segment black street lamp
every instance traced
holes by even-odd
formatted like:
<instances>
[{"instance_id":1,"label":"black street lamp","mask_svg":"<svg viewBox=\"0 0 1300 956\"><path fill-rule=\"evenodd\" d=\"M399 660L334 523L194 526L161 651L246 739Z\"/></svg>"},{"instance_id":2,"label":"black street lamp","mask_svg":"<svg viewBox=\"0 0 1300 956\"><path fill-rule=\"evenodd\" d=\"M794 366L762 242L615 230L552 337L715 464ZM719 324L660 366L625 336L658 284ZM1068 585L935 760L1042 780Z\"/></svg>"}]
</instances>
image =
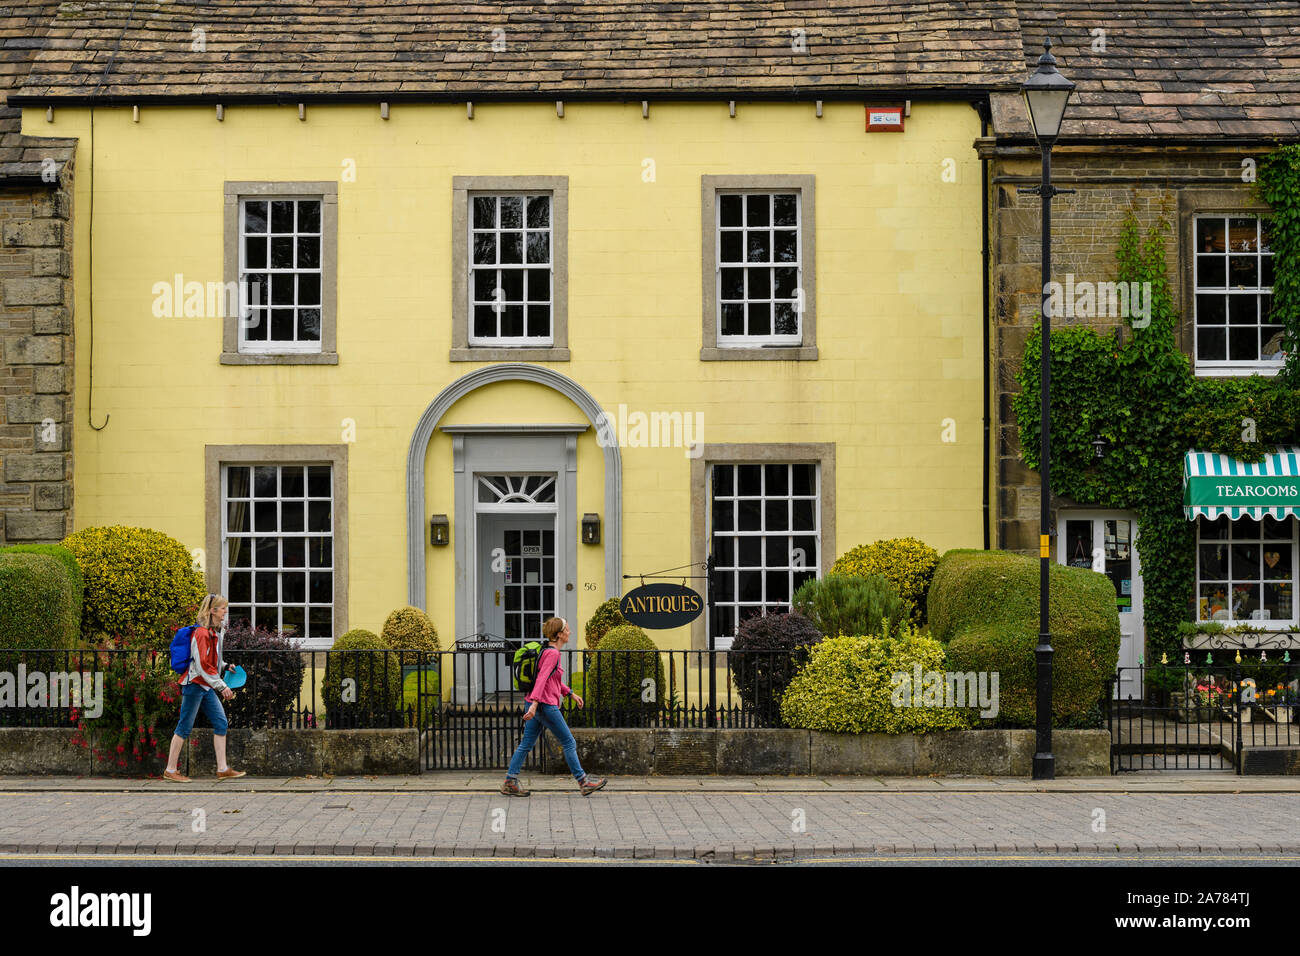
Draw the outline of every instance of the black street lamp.
<instances>
[{"instance_id":1,"label":"black street lamp","mask_svg":"<svg viewBox=\"0 0 1300 956\"><path fill-rule=\"evenodd\" d=\"M1040 458L1041 494L1040 571L1040 633L1036 653L1036 747L1032 769L1032 779L1054 779L1054 756L1052 752L1052 707L1053 657L1049 629L1049 579L1051 531L1050 522L1050 313L1048 309L1051 254L1050 203L1053 195L1074 191L1055 188L1050 182L1051 150L1058 135L1069 98L1075 86L1057 71L1055 60L1050 53L1051 41L1045 41L1045 49L1034 72L1022 86L1027 113L1042 154L1041 185L1025 190L1041 197L1042 223L1041 263L1042 303Z\"/></svg>"}]
</instances>

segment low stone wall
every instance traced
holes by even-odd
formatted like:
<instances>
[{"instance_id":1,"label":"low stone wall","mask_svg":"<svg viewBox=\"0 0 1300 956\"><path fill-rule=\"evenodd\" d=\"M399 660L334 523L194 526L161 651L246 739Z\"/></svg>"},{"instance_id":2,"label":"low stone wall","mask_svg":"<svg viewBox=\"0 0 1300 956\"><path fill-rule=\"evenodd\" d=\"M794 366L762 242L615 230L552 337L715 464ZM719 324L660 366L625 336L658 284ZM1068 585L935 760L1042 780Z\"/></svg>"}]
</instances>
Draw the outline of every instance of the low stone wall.
<instances>
[{"instance_id":1,"label":"low stone wall","mask_svg":"<svg viewBox=\"0 0 1300 956\"><path fill-rule=\"evenodd\" d=\"M905 776L943 774L1030 776L1035 745L1034 730L962 730L923 735L843 734L784 729L737 730L603 729L577 728L573 730L583 768L594 773L622 775L683 775L688 774ZM1104 730L1054 730L1053 737L1057 776L1110 776L1110 734ZM548 770L567 773L560 748L548 733Z\"/></svg>"},{"instance_id":2,"label":"low stone wall","mask_svg":"<svg viewBox=\"0 0 1300 956\"><path fill-rule=\"evenodd\" d=\"M229 764L254 776L348 775L420 773L419 746L417 730L253 730L232 728L227 737L227 756ZM0 774L19 775L57 774L131 776L160 775L165 768L165 760L151 759L121 769L109 760L98 761L89 750L72 744L75 730L47 728L0 728ZM216 770L211 729L194 729L180 763L181 772L193 776L214 775Z\"/></svg>"}]
</instances>

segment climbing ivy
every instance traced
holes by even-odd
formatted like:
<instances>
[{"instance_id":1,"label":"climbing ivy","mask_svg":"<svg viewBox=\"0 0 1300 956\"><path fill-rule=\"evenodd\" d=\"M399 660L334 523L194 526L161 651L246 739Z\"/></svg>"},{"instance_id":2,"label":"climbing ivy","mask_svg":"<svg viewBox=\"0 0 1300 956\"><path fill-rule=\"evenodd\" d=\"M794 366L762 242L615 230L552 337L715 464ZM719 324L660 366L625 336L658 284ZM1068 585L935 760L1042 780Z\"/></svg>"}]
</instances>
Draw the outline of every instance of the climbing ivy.
<instances>
[{"instance_id":1,"label":"climbing ivy","mask_svg":"<svg viewBox=\"0 0 1300 956\"><path fill-rule=\"evenodd\" d=\"M1154 663L1163 652L1180 661L1179 624L1195 614L1195 524L1184 517L1182 506L1184 455L1190 449L1226 454L1249 462L1260 462L1272 445L1296 443L1300 431L1300 144L1278 149L1259 164L1258 194L1273 208L1274 311L1286 329L1285 368L1277 377L1197 378L1177 342L1178 317L1169 289L1163 240L1170 226L1162 217L1142 236L1135 212L1127 213L1117 250L1117 281L1151 283L1150 325L1138 327L1126 316L1127 337L1078 326L1053 329L1051 337L1051 481L1054 494L1067 496L1082 505L1135 511L1141 535L1136 545L1142 568L1147 657ZM1012 407L1017 416L1023 460L1033 469L1039 466L1041 325L1036 325L1026 344ZM1093 440L1106 440L1104 457L1097 460Z\"/></svg>"}]
</instances>

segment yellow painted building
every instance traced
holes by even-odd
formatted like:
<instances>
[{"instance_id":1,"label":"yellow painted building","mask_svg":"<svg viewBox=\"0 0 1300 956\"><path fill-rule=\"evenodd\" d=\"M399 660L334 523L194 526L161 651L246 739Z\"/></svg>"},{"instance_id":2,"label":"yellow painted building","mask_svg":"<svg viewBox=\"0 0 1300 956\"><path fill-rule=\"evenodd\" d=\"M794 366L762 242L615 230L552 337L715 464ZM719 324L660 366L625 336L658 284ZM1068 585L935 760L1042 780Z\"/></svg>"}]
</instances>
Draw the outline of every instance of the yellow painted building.
<instances>
[{"instance_id":1,"label":"yellow painted building","mask_svg":"<svg viewBox=\"0 0 1300 956\"><path fill-rule=\"evenodd\" d=\"M319 648L350 627L378 630L389 612L409 602L427 608L443 640L530 636L551 612L571 618L576 635L601 600L624 593L642 573L697 574L710 554L718 567L718 619L654 634L662 648L724 646L739 617L787 606L792 589L856 544L911 534L940 550L983 545L985 368L980 167L973 146L982 126L966 95L884 99L906 113L904 130L866 131L872 98L691 98L410 102L220 100L212 95L96 106L72 97L48 115L39 94L29 93L23 131L75 139L75 525L149 525L195 549L211 589L230 595L234 616L296 630Z\"/></svg>"}]
</instances>

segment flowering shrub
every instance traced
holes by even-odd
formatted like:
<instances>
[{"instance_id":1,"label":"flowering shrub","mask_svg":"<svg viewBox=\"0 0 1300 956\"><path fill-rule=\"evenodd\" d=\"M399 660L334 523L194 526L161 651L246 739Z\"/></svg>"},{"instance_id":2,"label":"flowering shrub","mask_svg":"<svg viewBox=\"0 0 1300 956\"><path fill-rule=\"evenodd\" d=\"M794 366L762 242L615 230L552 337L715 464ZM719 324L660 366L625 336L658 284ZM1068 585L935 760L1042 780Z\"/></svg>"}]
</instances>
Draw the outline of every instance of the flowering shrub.
<instances>
[{"instance_id":1,"label":"flowering shrub","mask_svg":"<svg viewBox=\"0 0 1300 956\"><path fill-rule=\"evenodd\" d=\"M73 744L90 749L98 761L107 761L120 768L141 764L148 758L165 758L174 726L178 718L181 689L167 659L162 656L127 654L99 654L97 668L104 673L102 712L95 718L87 718L80 708L73 708L72 717L78 722Z\"/></svg>"},{"instance_id":2,"label":"flowering shrub","mask_svg":"<svg viewBox=\"0 0 1300 956\"><path fill-rule=\"evenodd\" d=\"M1195 692L1197 704L1204 706L1217 706L1229 704L1233 693L1229 688L1210 682L1196 683Z\"/></svg>"},{"instance_id":3,"label":"flowering shrub","mask_svg":"<svg viewBox=\"0 0 1300 956\"><path fill-rule=\"evenodd\" d=\"M182 543L160 532L145 528L114 526L85 528L62 541L81 567L85 588L81 627L83 636L93 640L99 635L130 635L137 646L165 648L177 623L193 623L193 613L206 591L200 574L192 568L193 558Z\"/></svg>"}]
</instances>

